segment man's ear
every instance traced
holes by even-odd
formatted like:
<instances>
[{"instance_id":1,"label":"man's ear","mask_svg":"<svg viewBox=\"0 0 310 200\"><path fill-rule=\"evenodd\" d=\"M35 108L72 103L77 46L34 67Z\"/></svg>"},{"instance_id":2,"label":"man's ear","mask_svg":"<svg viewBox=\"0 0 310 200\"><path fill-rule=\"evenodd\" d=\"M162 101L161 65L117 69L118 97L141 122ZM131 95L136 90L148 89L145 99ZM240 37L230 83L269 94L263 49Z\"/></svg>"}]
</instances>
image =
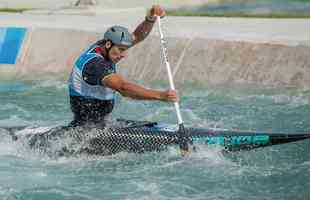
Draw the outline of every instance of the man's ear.
<instances>
[{"instance_id":1,"label":"man's ear","mask_svg":"<svg viewBox=\"0 0 310 200\"><path fill-rule=\"evenodd\" d=\"M131 37L134 42L136 39L136 37L134 33L133 34L132 32Z\"/></svg>"},{"instance_id":2,"label":"man's ear","mask_svg":"<svg viewBox=\"0 0 310 200\"><path fill-rule=\"evenodd\" d=\"M112 45L111 41L107 41L105 44L105 48L109 49L109 47L110 49Z\"/></svg>"}]
</instances>

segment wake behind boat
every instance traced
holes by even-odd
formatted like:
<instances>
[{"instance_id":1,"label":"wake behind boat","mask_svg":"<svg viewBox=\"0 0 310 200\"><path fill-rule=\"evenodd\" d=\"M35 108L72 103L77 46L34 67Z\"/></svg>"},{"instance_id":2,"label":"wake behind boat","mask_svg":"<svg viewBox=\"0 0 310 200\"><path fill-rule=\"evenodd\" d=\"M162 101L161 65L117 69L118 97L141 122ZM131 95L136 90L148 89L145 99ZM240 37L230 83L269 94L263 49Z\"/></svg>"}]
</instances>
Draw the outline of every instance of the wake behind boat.
<instances>
[{"instance_id":1,"label":"wake behind boat","mask_svg":"<svg viewBox=\"0 0 310 200\"><path fill-rule=\"evenodd\" d=\"M52 128L46 128L42 127L34 128L22 128L14 127L8 128L3 128L11 134L16 141L25 143L32 148L49 154L66 155L71 155L84 153L92 155L109 155L121 152L131 152L140 153L154 151L161 151L165 150L170 146L176 146L180 143L178 131L176 126L154 122L143 122L126 120L119 120L121 126L114 125L103 127L88 126L78 127L70 127L64 126ZM205 145L207 146L216 145L223 147L224 150L229 152L244 150L248 150L275 145L293 142L310 138L310 133L278 133L258 132L234 130L193 128L184 129L188 136L188 142L197 147Z\"/></svg>"}]
</instances>

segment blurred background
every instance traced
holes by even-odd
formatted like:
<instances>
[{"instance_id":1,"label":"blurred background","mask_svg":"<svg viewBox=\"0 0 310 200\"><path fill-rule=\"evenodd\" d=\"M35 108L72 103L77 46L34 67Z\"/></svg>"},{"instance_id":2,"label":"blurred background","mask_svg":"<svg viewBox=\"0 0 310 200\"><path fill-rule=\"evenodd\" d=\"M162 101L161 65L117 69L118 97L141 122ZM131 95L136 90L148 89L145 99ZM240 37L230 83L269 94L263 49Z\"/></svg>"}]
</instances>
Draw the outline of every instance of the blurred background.
<instances>
[{"instance_id":1,"label":"blurred background","mask_svg":"<svg viewBox=\"0 0 310 200\"><path fill-rule=\"evenodd\" d=\"M177 15L200 15L213 16L211 15L220 16L240 16L244 17L249 16L258 17L262 16L263 17L310 17L310 0L210 0L199 5L193 6L184 6L181 8L176 9L170 14Z\"/></svg>"},{"instance_id":2,"label":"blurred background","mask_svg":"<svg viewBox=\"0 0 310 200\"><path fill-rule=\"evenodd\" d=\"M28 1L20 0L0 0L0 9L3 11L7 11L20 12L31 9L32 10L43 9L58 10L75 8L76 9L87 9L96 7L98 9L118 9L141 8L149 7L149 5L156 4L162 5L169 10L168 15L194 16L196 15L203 16L222 16L239 17L237 16L246 17L310 17L310 0L168 0L142 0L129 0L125 1L117 0L55 0L26 0Z\"/></svg>"}]
</instances>

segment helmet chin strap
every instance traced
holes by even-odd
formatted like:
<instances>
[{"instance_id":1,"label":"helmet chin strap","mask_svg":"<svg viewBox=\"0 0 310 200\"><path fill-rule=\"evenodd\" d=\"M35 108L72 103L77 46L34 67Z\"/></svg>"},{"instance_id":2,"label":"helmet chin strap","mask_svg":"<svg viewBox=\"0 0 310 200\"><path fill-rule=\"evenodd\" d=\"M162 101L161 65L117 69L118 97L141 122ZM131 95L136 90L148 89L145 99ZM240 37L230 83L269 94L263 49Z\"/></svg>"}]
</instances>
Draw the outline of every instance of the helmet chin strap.
<instances>
[{"instance_id":1,"label":"helmet chin strap","mask_svg":"<svg viewBox=\"0 0 310 200\"><path fill-rule=\"evenodd\" d=\"M106 56L109 62L110 61L111 61L109 54L109 53L111 49L114 45L111 41L111 45L108 49L105 45L105 50L107 54L107 56Z\"/></svg>"}]
</instances>

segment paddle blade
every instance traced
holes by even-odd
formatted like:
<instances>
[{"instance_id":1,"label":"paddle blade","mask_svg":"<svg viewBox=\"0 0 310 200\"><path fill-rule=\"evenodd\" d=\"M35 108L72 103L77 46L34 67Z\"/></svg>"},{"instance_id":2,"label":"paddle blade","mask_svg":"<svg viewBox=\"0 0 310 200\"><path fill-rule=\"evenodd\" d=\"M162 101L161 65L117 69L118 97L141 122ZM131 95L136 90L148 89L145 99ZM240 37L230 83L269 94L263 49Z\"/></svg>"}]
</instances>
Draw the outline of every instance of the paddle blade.
<instances>
[{"instance_id":1,"label":"paddle blade","mask_svg":"<svg viewBox=\"0 0 310 200\"><path fill-rule=\"evenodd\" d=\"M190 139L183 124L180 124L179 127L179 144L182 157L183 156L187 156L189 153L189 145Z\"/></svg>"}]
</instances>

